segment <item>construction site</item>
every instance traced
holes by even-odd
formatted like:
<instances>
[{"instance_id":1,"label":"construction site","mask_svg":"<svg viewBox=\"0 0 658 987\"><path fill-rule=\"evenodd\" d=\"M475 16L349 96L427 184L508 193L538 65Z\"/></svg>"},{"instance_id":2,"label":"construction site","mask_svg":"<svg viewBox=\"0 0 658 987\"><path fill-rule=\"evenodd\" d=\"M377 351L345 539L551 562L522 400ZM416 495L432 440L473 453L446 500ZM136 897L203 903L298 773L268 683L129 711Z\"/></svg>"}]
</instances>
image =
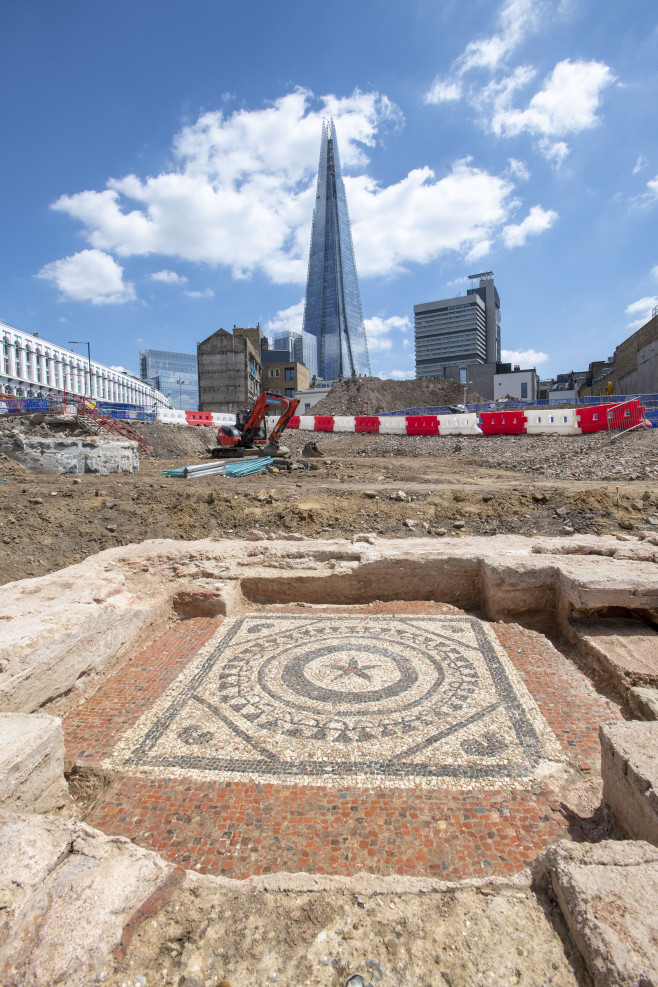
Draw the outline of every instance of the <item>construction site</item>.
<instances>
[{"instance_id":1,"label":"construction site","mask_svg":"<svg viewBox=\"0 0 658 987\"><path fill-rule=\"evenodd\" d=\"M288 417L279 447L246 443L234 464L229 453L246 432L234 423L106 422L83 401L61 412L0 416L0 702L1 766L0 981L10 987L96 984L191 987L426 985L658 985L658 459L655 428L633 402L548 414L544 409L483 413L432 410L419 380L417 395L393 382L369 383L368 405L347 380L304 417Z\"/></svg>"}]
</instances>

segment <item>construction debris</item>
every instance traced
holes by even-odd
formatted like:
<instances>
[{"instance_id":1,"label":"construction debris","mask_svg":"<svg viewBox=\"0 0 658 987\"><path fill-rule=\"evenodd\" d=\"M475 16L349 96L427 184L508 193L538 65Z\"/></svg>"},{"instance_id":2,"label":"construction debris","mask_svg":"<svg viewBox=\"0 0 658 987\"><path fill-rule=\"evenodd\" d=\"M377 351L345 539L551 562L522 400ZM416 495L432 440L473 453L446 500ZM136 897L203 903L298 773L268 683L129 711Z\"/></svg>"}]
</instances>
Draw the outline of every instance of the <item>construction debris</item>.
<instances>
[{"instance_id":1,"label":"construction debris","mask_svg":"<svg viewBox=\"0 0 658 987\"><path fill-rule=\"evenodd\" d=\"M240 477L263 472L274 460L270 457L260 457L256 459L251 459L246 462L232 463L214 460L208 463L180 467L176 469L165 470L161 471L164 476L176 478L196 478L217 475L233 476Z\"/></svg>"}]
</instances>

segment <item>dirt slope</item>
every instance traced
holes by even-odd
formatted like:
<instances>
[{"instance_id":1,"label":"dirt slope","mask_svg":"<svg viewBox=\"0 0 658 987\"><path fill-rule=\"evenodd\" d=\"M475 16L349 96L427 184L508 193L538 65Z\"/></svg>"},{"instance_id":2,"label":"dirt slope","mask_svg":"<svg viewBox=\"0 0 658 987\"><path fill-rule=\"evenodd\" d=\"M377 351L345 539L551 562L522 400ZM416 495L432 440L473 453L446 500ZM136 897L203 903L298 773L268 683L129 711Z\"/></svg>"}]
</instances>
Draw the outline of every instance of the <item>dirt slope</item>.
<instances>
[{"instance_id":1,"label":"dirt slope","mask_svg":"<svg viewBox=\"0 0 658 987\"><path fill-rule=\"evenodd\" d=\"M377 377L349 378L337 384L313 409L313 413L319 415L328 414L345 415L370 414L414 408L461 404L464 398L464 386L456 382L438 377L404 381L382 380ZM479 403L485 400L472 389L467 388L467 399L468 403Z\"/></svg>"}]
</instances>

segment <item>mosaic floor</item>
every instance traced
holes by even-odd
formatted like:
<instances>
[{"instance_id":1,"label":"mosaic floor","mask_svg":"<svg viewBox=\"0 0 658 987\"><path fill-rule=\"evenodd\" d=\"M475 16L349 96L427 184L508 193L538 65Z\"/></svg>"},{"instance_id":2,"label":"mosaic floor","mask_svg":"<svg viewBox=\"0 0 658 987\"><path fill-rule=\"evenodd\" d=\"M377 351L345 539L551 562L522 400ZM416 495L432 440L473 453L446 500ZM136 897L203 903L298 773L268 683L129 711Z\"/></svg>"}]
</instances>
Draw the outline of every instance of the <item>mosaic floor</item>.
<instances>
[{"instance_id":1,"label":"mosaic floor","mask_svg":"<svg viewBox=\"0 0 658 987\"><path fill-rule=\"evenodd\" d=\"M118 745L105 766L133 773L233 780L397 786L487 784L526 779L539 767L545 777L549 762L563 762L565 755L491 628L476 618L457 616L409 617L287 616L251 615L228 620L159 700Z\"/></svg>"},{"instance_id":2,"label":"mosaic floor","mask_svg":"<svg viewBox=\"0 0 658 987\"><path fill-rule=\"evenodd\" d=\"M230 620L195 618L173 625L108 679L93 697L63 719L67 759L82 766L110 765L114 780L89 810L86 821L107 833L123 835L180 865L239 878L278 872L425 875L457 880L465 877L512 874L530 865L542 848L563 837L583 838L572 818L561 810L561 769L590 778L598 771L598 723L620 719L618 707L597 693L578 668L541 635L512 624L485 624L440 603L402 601L349 607L255 606L247 616Z\"/></svg>"}]
</instances>

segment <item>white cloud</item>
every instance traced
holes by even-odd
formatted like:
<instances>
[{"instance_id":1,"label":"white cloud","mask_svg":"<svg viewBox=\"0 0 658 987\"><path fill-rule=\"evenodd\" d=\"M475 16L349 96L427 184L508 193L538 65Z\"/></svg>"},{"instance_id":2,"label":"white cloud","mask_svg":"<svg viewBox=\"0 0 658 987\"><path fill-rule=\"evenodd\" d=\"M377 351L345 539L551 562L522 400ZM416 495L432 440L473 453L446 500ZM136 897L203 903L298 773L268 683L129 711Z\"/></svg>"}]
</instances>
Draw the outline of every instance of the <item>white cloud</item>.
<instances>
[{"instance_id":1,"label":"white cloud","mask_svg":"<svg viewBox=\"0 0 658 987\"><path fill-rule=\"evenodd\" d=\"M193 290L185 291L182 293L191 298L196 299L205 298L209 298L213 297L214 293L212 289L208 288L202 291L200 290Z\"/></svg>"},{"instance_id":2,"label":"white cloud","mask_svg":"<svg viewBox=\"0 0 658 987\"><path fill-rule=\"evenodd\" d=\"M631 202L637 205L651 205L658 201L658 173L655 177L647 182L647 191L632 199Z\"/></svg>"},{"instance_id":3,"label":"white cloud","mask_svg":"<svg viewBox=\"0 0 658 987\"><path fill-rule=\"evenodd\" d=\"M658 278L658 264L651 269L651 275L656 278Z\"/></svg>"},{"instance_id":4,"label":"white cloud","mask_svg":"<svg viewBox=\"0 0 658 987\"><path fill-rule=\"evenodd\" d=\"M322 115L330 111L335 119L346 184L358 270L361 277L394 275L411 263L427 263L447 251L481 251L509 219L513 184L509 176L497 176L473 165L469 158L455 162L449 173L438 178L429 167L417 167L392 185L383 186L367 174L367 151L377 143L383 128L400 125L401 113L384 95L358 92L342 100L330 95L316 100L310 92L298 90L257 111L240 110L227 117L220 111L205 114L174 137L176 169L143 179L133 174L108 181L106 189L61 196L52 207L81 222L92 249L126 257L156 255L229 268L234 278L247 278L258 271L275 283L305 283ZM173 271L163 270L155 279L172 282Z\"/></svg>"},{"instance_id":5,"label":"white cloud","mask_svg":"<svg viewBox=\"0 0 658 987\"><path fill-rule=\"evenodd\" d=\"M534 94L524 108L516 106L515 95L528 85L536 73L533 66L519 65L512 69L508 67L509 56L551 16L561 16L565 12L562 4L554 13L555 3L550 0L504 0L498 14L498 32L485 38L469 42L463 52L453 63L447 78L436 78L424 96L425 103L436 104L463 99L478 112L482 128L500 137L513 137L525 132L536 137L539 151L558 167L570 150L564 136L580 133L596 125L603 90L615 80L610 68L602 62L564 60L556 64L541 89ZM490 73L491 81L483 83L482 72Z\"/></svg>"},{"instance_id":6,"label":"white cloud","mask_svg":"<svg viewBox=\"0 0 658 987\"><path fill-rule=\"evenodd\" d=\"M150 276L152 280L168 284L174 284L179 285L187 282L187 277L180 275L173 271L165 269L154 273Z\"/></svg>"},{"instance_id":7,"label":"white cloud","mask_svg":"<svg viewBox=\"0 0 658 987\"><path fill-rule=\"evenodd\" d=\"M382 379L406 380L415 379L415 370L405 370L395 369L387 373L381 372L377 375Z\"/></svg>"},{"instance_id":8,"label":"white cloud","mask_svg":"<svg viewBox=\"0 0 658 987\"><path fill-rule=\"evenodd\" d=\"M510 209L509 197L513 189L510 181L474 167L467 159L455 163L450 173L437 181L429 168L416 169L395 185L383 188L367 176L351 177L346 182L359 275L368 276L399 273L409 262L426 263L448 250L468 251L497 231L506 220Z\"/></svg>"},{"instance_id":9,"label":"white cloud","mask_svg":"<svg viewBox=\"0 0 658 987\"><path fill-rule=\"evenodd\" d=\"M528 181L530 177L530 172L525 162L511 157L508 162L508 171L511 177L519 181Z\"/></svg>"},{"instance_id":10,"label":"white cloud","mask_svg":"<svg viewBox=\"0 0 658 987\"><path fill-rule=\"evenodd\" d=\"M492 240L486 239L475 244L468 253L465 258L466 261L473 262L480 260L489 253L492 245Z\"/></svg>"},{"instance_id":11,"label":"white cloud","mask_svg":"<svg viewBox=\"0 0 658 987\"><path fill-rule=\"evenodd\" d=\"M97 305L106 304L120 304L135 299L134 284L123 281L123 268L108 254L96 249L87 249L73 255L52 262L44 266L36 276L54 282L61 293L60 300L87 301Z\"/></svg>"},{"instance_id":12,"label":"white cloud","mask_svg":"<svg viewBox=\"0 0 658 987\"><path fill-rule=\"evenodd\" d=\"M535 367L546 362L550 359L549 355L541 351L535 351L534 349L520 350L508 350L502 349L501 356L503 361L514 365L518 365L524 368L528 368Z\"/></svg>"},{"instance_id":13,"label":"white cloud","mask_svg":"<svg viewBox=\"0 0 658 987\"><path fill-rule=\"evenodd\" d=\"M540 206L533 206L530 210L527 217L519 224L512 224L505 226L502 232L503 241L506 247L510 248L524 245L529 236L534 236L550 228L558 218L558 214L553 210L545 210Z\"/></svg>"},{"instance_id":14,"label":"white cloud","mask_svg":"<svg viewBox=\"0 0 658 987\"><path fill-rule=\"evenodd\" d=\"M273 318L268 320L263 324L267 335L273 336L289 332L295 332L300 333L303 327L304 305L304 297L300 301L284 309L277 311Z\"/></svg>"},{"instance_id":15,"label":"white cloud","mask_svg":"<svg viewBox=\"0 0 658 987\"><path fill-rule=\"evenodd\" d=\"M628 323L629 328L639 328L652 318L652 310L658 306L658 296L645 296L626 307L625 311L627 315L638 317Z\"/></svg>"},{"instance_id":16,"label":"white cloud","mask_svg":"<svg viewBox=\"0 0 658 987\"><path fill-rule=\"evenodd\" d=\"M507 96L496 106L491 125L494 133L505 136L515 136L525 131L543 138L555 138L593 128L598 122L597 114L603 89L612 83L615 77L607 65L601 62L572 61L567 59L557 64L541 89L534 95L524 110L514 109L509 103Z\"/></svg>"},{"instance_id":17,"label":"white cloud","mask_svg":"<svg viewBox=\"0 0 658 987\"><path fill-rule=\"evenodd\" d=\"M444 80L437 77L423 98L426 103L438 103L461 98L463 90L461 80L466 74L474 70L483 69L492 72L523 42L527 36L537 30L546 9L546 4L540 0L505 0L501 6L498 15L499 32L485 38L469 42L464 51L455 61L451 68L451 78Z\"/></svg>"},{"instance_id":18,"label":"white cloud","mask_svg":"<svg viewBox=\"0 0 658 987\"><path fill-rule=\"evenodd\" d=\"M458 81L449 82L437 78L423 98L426 103L435 104L457 101L462 98L463 93L462 84Z\"/></svg>"},{"instance_id":19,"label":"white cloud","mask_svg":"<svg viewBox=\"0 0 658 987\"><path fill-rule=\"evenodd\" d=\"M644 154L640 154L637 159L632 173L635 174L644 169L648 164L648 160Z\"/></svg>"},{"instance_id":20,"label":"white cloud","mask_svg":"<svg viewBox=\"0 0 658 987\"><path fill-rule=\"evenodd\" d=\"M386 318L376 316L364 319L368 346L370 354L391 350L399 343L391 337L391 332L396 331L404 333L410 331L411 325L409 317L393 316Z\"/></svg>"}]
</instances>

